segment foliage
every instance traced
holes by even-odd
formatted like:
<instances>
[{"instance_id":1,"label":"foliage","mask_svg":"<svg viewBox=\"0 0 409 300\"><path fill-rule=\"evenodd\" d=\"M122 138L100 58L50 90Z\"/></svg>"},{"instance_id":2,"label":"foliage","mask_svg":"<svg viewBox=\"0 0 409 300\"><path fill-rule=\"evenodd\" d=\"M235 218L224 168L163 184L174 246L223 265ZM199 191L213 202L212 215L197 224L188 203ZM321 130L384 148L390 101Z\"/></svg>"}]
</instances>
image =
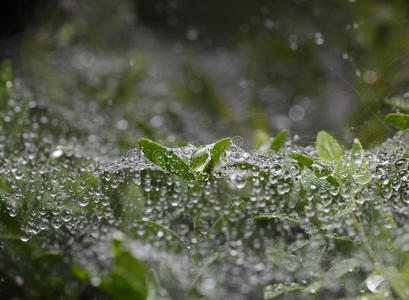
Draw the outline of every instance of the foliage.
<instances>
[{"instance_id":1,"label":"foliage","mask_svg":"<svg viewBox=\"0 0 409 300\"><path fill-rule=\"evenodd\" d=\"M277 297L312 297L318 299L352 298L395 299L408 299L409 264L408 233L408 146L407 115L393 113L386 118L401 130L377 148L364 150L359 140L355 138L350 150L342 146L327 131L318 132L315 146L300 146L283 131L270 141L269 134L258 134L255 145L266 149L244 150L226 138L204 146L189 145L169 148L144 137L134 142L139 146L115 161L88 155L77 140L55 137L41 120L45 115L15 90L10 64L6 63L1 69L0 150L0 298L73 299L87 298L108 299L269 299Z\"/></svg>"}]
</instances>

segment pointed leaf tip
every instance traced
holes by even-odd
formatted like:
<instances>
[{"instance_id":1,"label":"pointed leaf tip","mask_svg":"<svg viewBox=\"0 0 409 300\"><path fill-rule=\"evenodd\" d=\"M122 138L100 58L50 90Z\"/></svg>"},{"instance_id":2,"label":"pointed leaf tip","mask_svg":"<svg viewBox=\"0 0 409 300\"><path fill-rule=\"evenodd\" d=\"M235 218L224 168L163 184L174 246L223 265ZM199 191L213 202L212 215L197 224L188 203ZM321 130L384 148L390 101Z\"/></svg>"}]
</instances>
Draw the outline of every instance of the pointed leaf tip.
<instances>
[{"instance_id":1,"label":"pointed leaf tip","mask_svg":"<svg viewBox=\"0 0 409 300\"><path fill-rule=\"evenodd\" d=\"M283 145L285 141L287 131L286 130L282 130L277 134L273 140L270 145L270 149L277 152L280 150Z\"/></svg>"}]
</instances>

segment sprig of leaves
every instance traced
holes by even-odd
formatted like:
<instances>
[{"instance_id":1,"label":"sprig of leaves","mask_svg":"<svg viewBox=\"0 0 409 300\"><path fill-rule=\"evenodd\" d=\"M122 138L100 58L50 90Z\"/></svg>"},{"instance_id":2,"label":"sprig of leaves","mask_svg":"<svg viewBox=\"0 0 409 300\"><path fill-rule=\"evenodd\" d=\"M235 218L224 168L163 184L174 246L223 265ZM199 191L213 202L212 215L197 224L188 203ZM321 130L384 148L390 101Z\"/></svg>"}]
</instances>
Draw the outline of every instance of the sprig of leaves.
<instances>
[{"instance_id":1,"label":"sprig of leaves","mask_svg":"<svg viewBox=\"0 0 409 300\"><path fill-rule=\"evenodd\" d=\"M155 164L170 172L171 173L189 180L193 180L203 173L211 173L220 159L222 155L227 149L230 142L231 138L226 138L198 149L191 157L189 162L186 162L169 148L163 146L151 140L144 138L138 139L138 145L146 157Z\"/></svg>"}]
</instances>

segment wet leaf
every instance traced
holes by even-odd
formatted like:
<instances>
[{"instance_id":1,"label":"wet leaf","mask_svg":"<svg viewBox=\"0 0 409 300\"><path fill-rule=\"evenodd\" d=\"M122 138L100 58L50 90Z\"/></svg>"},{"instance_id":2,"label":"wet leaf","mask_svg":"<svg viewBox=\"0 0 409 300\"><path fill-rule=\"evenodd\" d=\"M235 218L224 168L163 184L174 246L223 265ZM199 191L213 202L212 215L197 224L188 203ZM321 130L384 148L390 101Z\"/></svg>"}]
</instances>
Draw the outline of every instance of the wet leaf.
<instances>
[{"instance_id":1,"label":"wet leaf","mask_svg":"<svg viewBox=\"0 0 409 300\"><path fill-rule=\"evenodd\" d=\"M308 168L312 168L312 166L315 160L312 158L305 155L295 153L291 153L290 152L289 157L295 160L302 165L308 167Z\"/></svg>"},{"instance_id":2,"label":"wet leaf","mask_svg":"<svg viewBox=\"0 0 409 300\"><path fill-rule=\"evenodd\" d=\"M153 141L145 138L138 139L138 144L140 148L147 158L157 165L174 174L185 178L191 180L195 178L188 165L179 157L172 151Z\"/></svg>"},{"instance_id":3,"label":"wet leaf","mask_svg":"<svg viewBox=\"0 0 409 300\"><path fill-rule=\"evenodd\" d=\"M272 299L284 294L296 291L301 291L304 287L296 283L282 284L284 283L277 283L279 284L269 285L265 286L263 290L264 299L269 300L267 299Z\"/></svg>"},{"instance_id":4,"label":"wet leaf","mask_svg":"<svg viewBox=\"0 0 409 300\"><path fill-rule=\"evenodd\" d=\"M103 278L99 287L112 295L114 299L124 299L146 300L147 295L146 272L143 263L132 255L129 251L125 250L120 239L114 239L114 262L111 271L107 277Z\"/></svg>"},{"instance_id":5,"label":"wet leaf","mask_svg":"<svg viewBox=\"0 0 409 300\"><path fill-rule=\"evenodd\" d=\"M190 163L190 167L195 171L199 173L205 172L207 173L211 173L216 165L220 159L221 155L225 152L227 148L231 138L226 138L219 141L209 145L200 148L191 156Z\"/></svg>"},{"instance_id":6,"label":"wet leaf","mask_svg":"<svg viewBox=\"0 0 409 300\"><path fill-rule=\"evenodd\" d=\"M355 138L352 145L351 152L351 157L350 162L351 172L353 173L357 173L366 170L367 162L366 162L364 150L360 142L357 138Z\"/></svg>"},{"instance_id":7,"label":"wet leaf","mask_svg":"<svg viewBox=\"0 0 409 300\"><path fill-rule=\"evenodd\" d=\"M205 168L205 171L210 173L214 168L219 161L221 157L221 156L227 149L231 139L232 138L228 137L216 142L210 146L210 156L211 158L209 162Z\"/></svg>"},{"instance_id":8,"label":"wet leaf","mask_svg":"<svg viewBox=\"0 0 409 300\"><path fill-rule=\"evenodd\" d=\"M296 292L298 291L307 294L314 294L318 293L320 289L322 284L320 281L316 281L307 286L303 286L297 283L292 282L294 283L285 284L281 283L273 285L268 285L264 287L263 291L264 299L272 299L284 294L286 294L292 292Z\"/></svg>"},{"instance_id":9,"label":"wet leaf","mask_svg":"<svg viewBox=\"0 0 409 300\"><path fill-rule=\"evenodd\" d=\"M268 215L264 215L254 216L253 219L255 220L272 219L280 219L290 221L299 224L301 224L301 222L298 218L281 214L275 213L273 213Z\"/></svg>"},{"instance_id":10,"label":"wet leaf","mask_svg":"<svg viewBox=\"0 0 409 300\"><path fill-rule=\"evenodd\" d=\"M295 153L291 153L290 152L289 157L295 160L302 165L305 166L311 170L313 170L315 175L317 175L317 170L314 170L314 168L315 160L312 158L305 155ZM332 176L328 173L325 179L332 184L336 186L339 186L339 184L337 180Z\"/></svg>"},{"instance_id":11,"label":"wet leaf","mask_svg":"<svg viewBox=\"0 0 409 300\"><path fill-rule=\"evenodd\" d=\"M330 275L336 277L334 278L339 278L358 269L360 265L360 263L357 259L353 258L349 258L351 259L346 259L339 262L334 265L328 272Z\"/></svg>"},{"instance_id":12,"label":"wet leaf","mask_svg":"<svg viewBox=\"0 0 409 300\"><path fill-rule=\"evenodd\" d=\"M192 154L190 161L190 167L197 172L203 171L207 164L210 160L210 152L208 147L202 147Z\"/></svg>"},{"instance_id":13,"label":"wet leaf","mask_svg":"<svg viewBox=\"0 0 409 300\"><path fill-rule=\"evenodd\" d=\"M343 156L343 152L341 147L334 137L325 131L320 131L317 136L316 146L317 148L318 155L321 160L325 162L330 162L339 161Z\"/></svg>"},{"instance_id":14,"label":"wet leaf","mask_svg":"<svg viewBox=\"0 0 409 300\"><path fill-rule=\"evenodd\" d=\"M282 130L277 134L271 143L269 149L278 152L282 147L285 141L287 131L286 130Z\"/></svg>"},{"instance_id":15,"label":"wet leaf","mask_svg":"<svg viewBox=\"0 0 409 300\"><path fill-rule=\"evenodd\" d=\"M386 120L394 126L399 129L404 130L409 128L409 114L403 114L395 113L391 113L386 116Z\"/></svg>"},{"instance_id":16,"label":"wet leaf","mask_svg":"<svg viewBox=\"0 0 409 300\"><path fill-rule=\"evenodd\" d=\"M283 248L282 247L280 248L275 248L268 250L267 251L267 256L271 258L274 264L280 268L285 269L288 271L292 272L296 271L299 266L299 257L293 254L289 253Z\"/></svg>"}]
</instances>

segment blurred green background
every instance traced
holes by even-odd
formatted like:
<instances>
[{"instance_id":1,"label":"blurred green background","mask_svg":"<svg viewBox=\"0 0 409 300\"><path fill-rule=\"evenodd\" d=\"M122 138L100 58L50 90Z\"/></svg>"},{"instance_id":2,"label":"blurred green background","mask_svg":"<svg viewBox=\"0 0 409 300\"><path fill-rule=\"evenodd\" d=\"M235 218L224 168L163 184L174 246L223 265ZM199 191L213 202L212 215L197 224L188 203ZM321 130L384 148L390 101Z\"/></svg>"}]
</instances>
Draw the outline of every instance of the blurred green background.
<instances>
[{"instance_id":1,"label":"blurred green background","mask_svg":"<svg viewBox=\"0 0 409 300\"><path fill-rule=\"evenodd\" d=\"M45 121L53 134L65 139L81 140L104 153L121 153L136 145L136 140L143 136L171 144L190 142L206 143L224 136L243 136L244 147L251 147L253 131L261 129L272 135L284 128L288 129L291 136L301 143L310 144L318 130L326 129L348 145L356 135L366 147L377 145L389 135L392 129L384 122L384 114L392 109L385 102L386 98L400 101L408 89L409 63L409 5L408 1L330 0L314 1L296 0L290 1L176 0L102 1L80 0L38 3L11 54L23 89L36 102L36 110L46 117Z\"/></svg>"}]
</instances>

